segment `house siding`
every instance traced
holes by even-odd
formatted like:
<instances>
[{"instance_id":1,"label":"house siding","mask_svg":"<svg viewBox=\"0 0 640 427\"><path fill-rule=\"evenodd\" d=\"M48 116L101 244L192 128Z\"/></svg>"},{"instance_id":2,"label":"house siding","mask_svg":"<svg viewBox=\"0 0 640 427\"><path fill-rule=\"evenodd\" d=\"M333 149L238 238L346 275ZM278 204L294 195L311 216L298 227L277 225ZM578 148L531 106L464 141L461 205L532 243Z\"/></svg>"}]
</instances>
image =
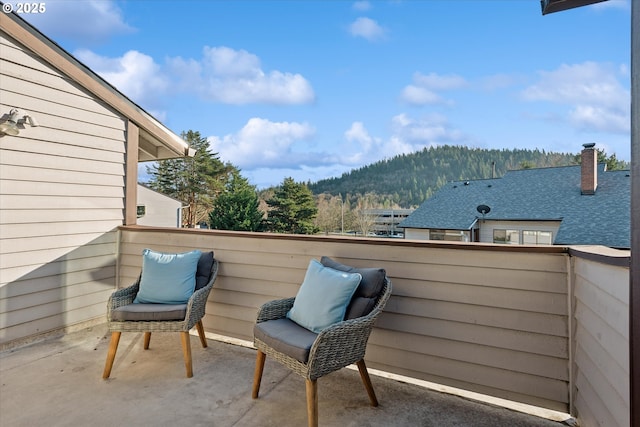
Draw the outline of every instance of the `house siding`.
<instances>
[{"instance_id":1,"label":"house siding","mask_svg":"<svg viewBox=\"0 0 640 427\"><path fill-rule=\"evenodd\" d=\"M576 352L575 356L576 366L575 380L576 386L576 409L583 427L624 427L630 425L629 368L629 269L612 266L582 259L575 258L575 284Z\"/></svg>"},{"instance_id":2,"label":"house siding","mask_svg":"<svg viewBox=\"0 0 640 427\"><path fill-rule=\"evenodd\" d=\"M18 136L1 136L0 142L0 344L51 331L65 328L104 316L104 304L116 283L117 227L123 224L126 135L127 120L94 96L39 58L5 33L0 30L0 113L5 114L14 107L27 112L38 120L40 127L25 126Z\"/></svg>"},{"instance_id":3,"label":"house siding","mask_svg":"<svg viewBox=\"0 0 640 427\"><path fill-rule=\"evenodd\" d=\"M430 230L428 229L409 228L405 228L404 231L404 238L410 240L412 239L417 240L429 240L430 236Z\"/></svg>"}]
</instances>

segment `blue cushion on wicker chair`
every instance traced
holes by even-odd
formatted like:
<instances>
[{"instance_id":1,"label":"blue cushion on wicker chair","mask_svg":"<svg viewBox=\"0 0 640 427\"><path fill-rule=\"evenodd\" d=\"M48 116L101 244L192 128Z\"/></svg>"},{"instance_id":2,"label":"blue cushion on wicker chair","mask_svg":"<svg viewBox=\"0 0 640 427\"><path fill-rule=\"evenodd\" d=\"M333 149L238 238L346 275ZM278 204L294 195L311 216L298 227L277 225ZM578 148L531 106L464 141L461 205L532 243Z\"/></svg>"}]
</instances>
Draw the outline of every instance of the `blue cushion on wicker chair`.
<instances>
[{"instance_id":1,"label":"blue cushion on wicker chair","mask_svg":"<svg viewBox=\"0 0 640 427\"><path fill-rule=\"evenodd\" d=\"M385 269L381 268L358 268L342 264L324 255L321 259L321 263L325 266L338 270L353 273L359 273L363 276L360 284L356 290L346 312L345 319L352 319L369 314L375 305L383 287L386 275Z\"/></svg>"},{"instance_id":2,"label":"blue cushion on wicker chair","mask_svg":"<svg viewBox=\"0 0 640 427\"><path fill-rule=\"evenodd\" d=\"M158 252L148 249L143 249L143 258L142 275L140 281L140 288L133 303L186 304L195 289L197 268L202 252L198 250L182 253L166 253Z\"/></svg>"},{"instance_id":3,"label":"blue cushion on wicker chair","mask_svg":"<svg viewBox=\"0 0 640 427\"><path fill-rule=\"evenodd\" d=\"M313 332L317 333L329 326L343 320L348 305L362 278L359 273L347 273L323 266L319 261L312 259L309 264L304 280L295 299L293 306L286 316L301 326L306 328Z\"/></svg>"}]
</instances>

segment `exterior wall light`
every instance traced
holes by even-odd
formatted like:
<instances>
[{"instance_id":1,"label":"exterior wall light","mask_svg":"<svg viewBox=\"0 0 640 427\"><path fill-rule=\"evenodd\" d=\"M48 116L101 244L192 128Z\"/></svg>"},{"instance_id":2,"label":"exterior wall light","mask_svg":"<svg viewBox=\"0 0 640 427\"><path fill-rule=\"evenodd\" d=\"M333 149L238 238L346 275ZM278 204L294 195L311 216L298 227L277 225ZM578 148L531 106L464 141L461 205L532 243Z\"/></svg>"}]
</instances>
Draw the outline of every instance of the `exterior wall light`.
<instances>
[{"instance_id":1,"label":"exterior wall light","mask_svg":"<svg viewBox=\"0 0 640 427\"><path fill-rule=\"evenodd\" d=\"M30 115L26 114L15 108L10 110L8 119L1 123L0 124L0 133L4 135L8 135L15 136L20 133L20 129L17 122L22 121L23 123L28 122L30 126L35 127L39 126L36 120Z\"/></svg>"}]
</instances>

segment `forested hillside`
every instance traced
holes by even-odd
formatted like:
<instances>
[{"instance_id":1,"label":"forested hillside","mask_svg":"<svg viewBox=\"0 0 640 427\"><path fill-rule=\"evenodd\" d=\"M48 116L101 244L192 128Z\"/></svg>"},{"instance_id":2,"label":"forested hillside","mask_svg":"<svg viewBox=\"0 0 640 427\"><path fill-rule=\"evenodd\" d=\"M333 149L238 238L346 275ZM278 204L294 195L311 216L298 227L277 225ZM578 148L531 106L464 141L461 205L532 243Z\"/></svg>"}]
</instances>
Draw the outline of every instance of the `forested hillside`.
<instances>
[{"instance_id":1,"label":"forested hillside","mask_svg":"<svg viewBox=\"0 0 640 427\"><path fill-rule=\"evenodd\" d=\"M417 207L435 191L448 181L500 177L508 170L525 168L561 166L576 164L576 153L557 153L540 150L513 149L509 150L477 149L459 146L444 146L426 148L419 152L398 156L356 169L344 174L340 177L323 180L307 185L314 194L328 193L335 196L339 194L353 198L368 194L374 194L379 204L404 208Z\"/></svg>"}]
</instances>

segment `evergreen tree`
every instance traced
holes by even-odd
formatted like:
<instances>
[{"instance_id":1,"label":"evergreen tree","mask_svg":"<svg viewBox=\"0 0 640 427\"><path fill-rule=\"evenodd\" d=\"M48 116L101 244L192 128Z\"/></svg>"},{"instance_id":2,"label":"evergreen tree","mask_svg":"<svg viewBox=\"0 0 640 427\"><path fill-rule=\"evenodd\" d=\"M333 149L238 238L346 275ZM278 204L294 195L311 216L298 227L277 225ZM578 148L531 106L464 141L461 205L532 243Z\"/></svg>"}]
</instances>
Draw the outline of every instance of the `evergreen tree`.
<instances>
[{"instance_id":1,"label":"evergreen tree","mask_svg":"<svg viewBox=\"0 0 640 427\"><path fill-rule=\"evenodd\" d=\"M281 186L275 189L273 197L266 201L270 208L266 224L268 231L282 233L305 234L313 234L317 232L314 222L317 212L317 208L313 195L305 183L297 183L290 177L285 178Z\"/></svg>"},{"instance_id":2,"label":"evergreen tree","mask_svg":"<svg viewBox=\"0 0 640 427\"><path fill-rule=\"evenodd\" d=\"M209 223L211 228L224 230L247 231L261 231L262 227L264 213L259 208L259 199L255 187L250 185L247 179L241 176L238 170L231 172L231 177L225 186L224 191L215 198L213 205L213 209L209 215Z\"/></svg>"},{"instance_id":3,"label":"evergreen tree","mask_svg":"<svg viewBox=\"0 0 640 427\"><path fill-rule=\"evenodd\" d=\"M189 130L181 135L191 148L196 150L195 156L190 157L162 160L147 168L147 172L152 176L148 184L152 189L174 198L188 205L188 209L183 210L183 224L188 227L193 227L202 221L206 220L213 206L213 201L218 193L222 191L229 173L235 168L231 165L222 163L217 156L217 153L210 152L208 140L201 136L199 132Z\"/></svg>"}]
</instances>

